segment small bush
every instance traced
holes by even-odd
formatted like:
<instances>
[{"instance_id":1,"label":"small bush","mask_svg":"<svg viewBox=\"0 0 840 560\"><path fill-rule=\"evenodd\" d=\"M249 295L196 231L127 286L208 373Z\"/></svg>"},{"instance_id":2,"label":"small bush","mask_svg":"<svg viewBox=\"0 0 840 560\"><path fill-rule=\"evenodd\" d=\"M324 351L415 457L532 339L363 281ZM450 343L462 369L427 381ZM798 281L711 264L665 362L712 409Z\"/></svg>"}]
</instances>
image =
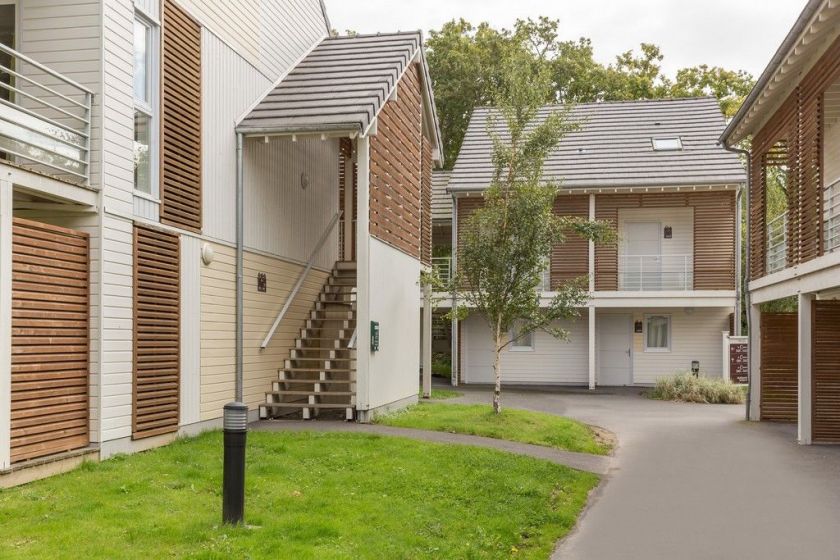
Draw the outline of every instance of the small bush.
<instances>
[{"instance_id":1,"label":"small bush","mask_svg":"<svg viewBox=\"0 0 840 560\"><path fill-rule=\"evenodd\" d=\"M689 373L681 373L659 379L649 395L653 399L712 404L741 404L745 401L746 387L734 384L727 379L719 378L697 377Z\"/></svg>"}]
</instances>

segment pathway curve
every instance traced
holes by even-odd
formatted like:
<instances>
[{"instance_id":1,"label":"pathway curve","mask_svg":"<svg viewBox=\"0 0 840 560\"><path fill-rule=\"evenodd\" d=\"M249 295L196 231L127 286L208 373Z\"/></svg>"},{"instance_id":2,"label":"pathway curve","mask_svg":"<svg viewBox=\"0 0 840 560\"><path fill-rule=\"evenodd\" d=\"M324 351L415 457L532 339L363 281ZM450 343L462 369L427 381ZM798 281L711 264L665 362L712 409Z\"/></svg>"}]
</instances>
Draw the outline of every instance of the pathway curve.
<instances>
[{"instance_id":1,"label":"pathway curve","mask_svg":"<svg viewBox=\"0 0 840 560\"><path fill-rule=\"evenodd\" d=\"M478 436L395 427L373 424L364 424L336 421L269 420L256 422L249 427L256 431L302 431L366 433L409 438L417 440L440 443L467 445L495 449L532 457L580 470L603 475L609 471L611 464L611 457L573 452L547 447Z\"/></svg>"}]
</instances>

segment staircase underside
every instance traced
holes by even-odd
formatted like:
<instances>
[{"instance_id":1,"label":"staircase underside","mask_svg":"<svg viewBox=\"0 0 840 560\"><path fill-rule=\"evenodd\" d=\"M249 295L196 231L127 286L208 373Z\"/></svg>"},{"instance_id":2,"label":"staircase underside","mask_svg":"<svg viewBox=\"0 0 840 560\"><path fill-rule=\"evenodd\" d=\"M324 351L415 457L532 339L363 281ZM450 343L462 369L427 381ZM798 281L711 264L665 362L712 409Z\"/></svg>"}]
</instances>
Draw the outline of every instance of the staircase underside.
<instances>
[{"instance_id":1,"label":"staircase underside","mask_svg":"<svg viewBox=\"0 0 840 560\"><path fill-rule=\"evenodd\" d=\"M355 416L356 394L356 350L349 347L356 327L356 266L354 262L339 261L322 289L308 318L302 327L288 358L278 372L278 380L272 383L272 390L266 393L266 402L260 406L260 418L301 417L305 419L327 416L353 420Z\"/></svg>"}]
</instances>

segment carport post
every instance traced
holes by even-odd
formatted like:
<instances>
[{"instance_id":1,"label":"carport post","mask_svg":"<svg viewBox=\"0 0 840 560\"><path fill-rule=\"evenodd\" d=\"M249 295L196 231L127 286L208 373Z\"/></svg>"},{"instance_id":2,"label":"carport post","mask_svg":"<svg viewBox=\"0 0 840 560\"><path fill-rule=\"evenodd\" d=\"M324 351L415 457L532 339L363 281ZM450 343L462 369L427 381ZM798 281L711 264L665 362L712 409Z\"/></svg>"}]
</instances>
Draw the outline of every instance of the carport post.
<instances>
[{"instance_id":1,"label":"carport post","mask_svg":"<svg viewBox=\"0 0 840 560\"><path fill-rule=\"evenodd\" d=\"M749 383L748 410L749 420L756 421L760 420L761 370L761 314L760 305L756 304L751 304L749 308L750 319L748 353L749 351Z\"/></svg>"},{"instance_id":2,"label":"carport post","mask_svg":"<svg viewBox=\"0 0 840 560\"><path fill-rule=\"evenodd\" d=\"M812 443L812 348L812 322L814 294L807 293L798 295L798 440L800 444L808 445Z\"/></svg>"},{"instance_id":3,"label":"carport post","mask_svg":"<svg viewBox=\"0 0 840 560\"><path fill-rule=\"evenodd\" d=\"M588 381L589 389L592 390L596 388L596 309L591 301L588 308Z\"/></svg>"},{"instance_id":4,"label":"carport post","mask_svg":"<svg viewBox=\"0 0 840 560\"><path fill-rule=\"evenodd\" d=\"M11 345L12 297L12 242L13 190L12 183L8 180L0 178L0 470L4 470L10 467L11 463L10 435L11 429Z\"/></svg>"}]
</instances>

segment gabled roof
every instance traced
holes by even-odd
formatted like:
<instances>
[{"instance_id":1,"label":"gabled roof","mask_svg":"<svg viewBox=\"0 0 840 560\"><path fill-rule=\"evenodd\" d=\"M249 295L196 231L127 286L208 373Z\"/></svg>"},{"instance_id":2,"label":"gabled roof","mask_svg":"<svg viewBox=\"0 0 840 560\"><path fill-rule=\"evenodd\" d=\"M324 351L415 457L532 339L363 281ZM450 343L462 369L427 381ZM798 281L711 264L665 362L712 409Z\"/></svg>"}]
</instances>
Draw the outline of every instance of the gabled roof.
<instances>
[{"instance_id":1,"label":"gabled roof","mask_svg":"<svg viewBox=\"0 0 840 560\"><path fill-rule=\"evenodd\" d=\"M725 124L717 99L711 97L579 104L571 108L568 118L579 125L578 129L567 134L545 162L544 177L546 181L560 182L562 188L664 187L668 186L740 184L746 181L745 171L737 156L723 149L717 142ZM482 190L489 186L493 176L492 141L487 129L492 108L478 108L473 114L449 183L450 192ZM682 150L654 151L653 139L668 139L681 138ZM562 111L563 107L549 106L540 111L541 119L553 111ZM496 119L496 132L504 134L504 126Z\"/></svg>"},{"instance_id":2,"label":"gabled roof","mask_svg":"<svg viewBox=\"0 0 840 560\"><path fill-rule=\"evenodd\" d=\"M245 134L322 133L331 132L366 134L405 71L413 61L419 60L424 74L424 102L435 136L436 148L440 149L440 135L428 71L422 48L423 41L420 31L399 33L326 38L319 44L268 93L239 123L237 131Z\"/></svg>"},{"instance_id":3,"label":"gabled roof","mask_svg":"<svg viewBox=\"0 0 840 560\"><path fill-rule=\"evenodd\" d=\"M840 34L840 3L835 0L809 0L800 15L741 106L738 111L721 136L721 141L729 145L736 144L748 136L756 133L791 93L801 80L837 38Z\"/></svg>"},{"instance_id":4,"label":"gabled roof","mask_svg":"<svg viewBox=\"0 0 840 560\"><path fill-rule=\"evenodd\" d=\"M452 197L447 191L451 171L439 170L435 170L432 174L432 190L431 213L433 220L451 220L452 216Z\"/></svg>"}]
</instances>

